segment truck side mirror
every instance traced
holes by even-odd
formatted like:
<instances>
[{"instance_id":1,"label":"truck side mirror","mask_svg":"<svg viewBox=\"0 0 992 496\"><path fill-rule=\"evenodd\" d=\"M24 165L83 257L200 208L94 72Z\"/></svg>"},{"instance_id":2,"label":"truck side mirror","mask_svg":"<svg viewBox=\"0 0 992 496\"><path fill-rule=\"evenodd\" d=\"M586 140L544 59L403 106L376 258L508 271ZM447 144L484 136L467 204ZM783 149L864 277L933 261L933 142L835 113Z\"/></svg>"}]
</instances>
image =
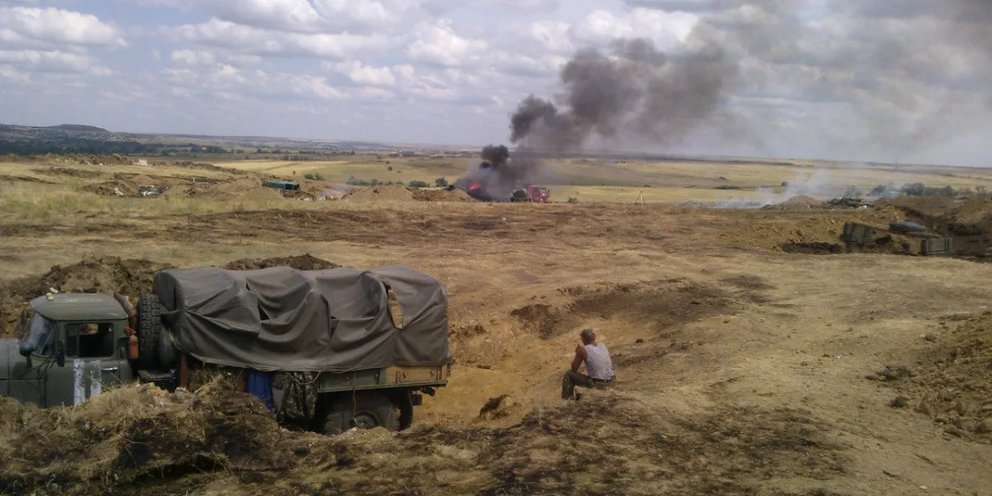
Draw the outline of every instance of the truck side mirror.
<instances>
[{"instance_id":1,"label":"truck side mirror","mask_svg":"<svg viewBox=\"0 0 992 496\"><path fill-rule=\"evenodd\" d=\"M21 312L17 329L17 337L19 338L27 335L28 329L28 324L30 320L31 314L31 309L25 309Z\"/></svg>"}]
</instances>

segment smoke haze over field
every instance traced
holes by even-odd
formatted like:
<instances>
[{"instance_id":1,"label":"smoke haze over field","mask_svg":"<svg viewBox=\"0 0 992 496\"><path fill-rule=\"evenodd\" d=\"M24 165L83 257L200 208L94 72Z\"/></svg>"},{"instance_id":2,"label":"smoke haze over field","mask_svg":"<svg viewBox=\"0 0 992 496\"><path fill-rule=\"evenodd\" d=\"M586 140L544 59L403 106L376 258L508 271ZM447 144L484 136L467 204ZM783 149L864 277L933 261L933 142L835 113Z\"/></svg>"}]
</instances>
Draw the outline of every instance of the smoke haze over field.
<instances>
[{"instance_id":1,"label":"smoke haze over field","mask_svg":"<svg viewBox=\"0 0 992 496\"><path fill-rule=\"evenodd\" d=\"M316 0L146 0L131 2L0 1L0 120L36 126L79 122L118 131L303 137L397 142L482 144L509 138L518 146L563 150L580 146L697 155L763 155L865 161L941 163L992 166L986 148L992 129L992 91L992 2L985 0L489 0L477 2L442 0L387 0L343 2ZM510 133L503 118L515 113Z\"/></svg>"},{"instance_id":2,"label":"smoke haze over field","mask_svg":"<svg viewBox=\"0 0 992 496\"><path fill-rule=\"evenodd\" d=\"M682 43L666 53L657 49L650 39L616 39L606 51L592 49L580 50L560 70L561 91L552 100L532 95L522 100L510 120L510 140L522 147L554 151L576 150L594 138L608 146L673 145L702 128L725 139L743 142L759 152L766 147L756 130L773 121L761 105L749 106L747 100L759 100L784 89L775 87L775 66L812 60L839 69L836 74L825 73L805 89L829 104L846 96L865 106L860 135L847 138L848 146L888 148L917 153L961 132L961 113L970 105L992 105L992 95L964 95L960 89L979 82L971 75L933 72L938 55L976 63L980 72L989 73L992 56L992 2L981 0L953 0L932 5L912 0L868 1L854 7L862 16L891 19L884 24L895 36L889 40L877 40L865 51L825 37L801 18L802 8L818 2L794 0L762 0L662 1L632 3L708 12ZM926 31L933 41L913 39L898 19L918 19L929 14L933 19ZM873 32L851 32L855 37L870 38ZM933 89L937 82L948 83L952 88ZM833 42L836 53L823 50Z\"/></svg>"}]
</instances>

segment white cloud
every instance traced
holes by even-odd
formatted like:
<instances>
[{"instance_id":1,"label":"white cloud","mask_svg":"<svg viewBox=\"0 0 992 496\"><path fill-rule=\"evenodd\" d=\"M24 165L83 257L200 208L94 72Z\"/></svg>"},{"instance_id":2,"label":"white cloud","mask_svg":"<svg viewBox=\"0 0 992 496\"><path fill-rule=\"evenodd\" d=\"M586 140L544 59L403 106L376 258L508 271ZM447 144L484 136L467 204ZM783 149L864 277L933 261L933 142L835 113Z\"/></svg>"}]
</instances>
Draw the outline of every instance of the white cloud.
<instances>
[{"instance_id":1,"label":"white cloud","mask_svg":"<svg viewBox=\"0 0 992 496\"><path fill-rule=\"evenodd\" d=\"M214 63L215 58L212 52L205 51L184 49L182 50L176 50L172 52L171 57L172 61L190 65L208 65Z\"/></svg>"},{"instance_id":2,"label":"white cloud","mask_svg":"<svg viewBox=\"0 0 992 496\"><path fill-rule=\"evenodd\" d=\"M433 24L422 24L417 27L415 39L407 51L412 58L419 61L447 66L460 66L480 58L488 46L486 42L467 38L460 36L453 30L451 20L443 19Z\"/></svg>"},{"instance_id":3,"label":"white cloud","mask_svg":"<svg viewBox=\"0 0 992 496\"><path fill-rule=\"evenodd\" d=\"M321 18L310 3L306 0L224 0L207 2L204 6L209 10L222 18L242 24L261 27L293 30L308 29L318 24Z\"/></svg>"},{"instance_id":4,"label":"white cloud","mask_svg":"<svg viewBox=\"0 0 992 496\"><path fill-rule=\"evenodd\" d=\"M369 65L357 60L347 62L331 64L325 64L325 67L348 77L351 82L361 85L382 86L391 86L400 82L409 84L416 72L413 66L406 64L394 66L384 66L380 67Z\"/></svg>"},{"instance_id":5,"label":"white cloud","mask_svg":"<svg viewBox=\"0 0 992 496\"><path fill-rule=\"evenodd\" d=\"M203 4L203 8L220 19L258 28L300 33L315 33L331 31L346 31L351 32L380 29L385 25L408 18L409 11L419 9L418 3L407 0L391 0L388 7L377 0L214 0Z\"/></svg>"},{"instance_id":6,"label":"white cloud","mask_svg":"<svg viewBox=\"0 0 992 496\"><path fill-rule=\"evenodd\" d=\"M290 76L288 83L290 91L297 95L305 97L315 97L322 100L344 100L347 96L345 93L327 83L326 79L322 77L306 75Z\"/></svg>"},{"instance_id":7,"label":"white cloud","mask_svg":"<svg viewBox=\"0 0 992 496\"><path fill-rule=\"evenodd\" d=\"M29 73L21 71L12 66L0 64L0 79L18 83L25 83L30 81Z\"/></svg>"},{"instance_id":8,"label":"white cloud","mask_svg":"<svg viewBox=\"0 0 992 496\"><path fill-rule=\"evenodd\" d=\"M233 85L245 83L247 80L238 68L225 64L219 64L212 76L213 80L218 83L224 85Z\"/></svg>"},{"instance_id":9,"label":"white cloud","mask_svg":"<svg viewBox=\"0 0 992 496\"><path fill-rule=\"evenodd\" d=\"M391 14L381 2L374 1L337 0L314 0L315 7L330 25L338 24L355 25L369 27L385 24L396 20L402 12L397 12L399 5L394 5Z\"/></svg>"},{"instance_id":10,"label":"white cloud","mask_svg":"<svg viewBox=\"0 0 992 496\"><path fill-rule=\"evenodd\" d=\"M183 25L174 30L180 40L192 43L226 48L236 53L257 55L308 56L342 59L363 51L379 49L386 45L386 39L377 35L356 35L348 33L318 34L292 33L263 29L214 18L204 23Z\"/></svg>"},{"instance_id":11,"label":"white cloud","mask_svg":"<svg viewBox=\"0 0 992 496\"><path fill-rule=\"evenodd\" d=\"M539 42L545 50L560 54L574 52L575 48L571 40L568 35L571 25L566 22L551 20L543 20L532 23L529 27L528 35L533 39Z\"/></svg>"},{"instance_id":12,"label":"white cloud","mask_svg":"<svg viewBox=\"0 0 992 496\"><path fill-rule=\"evenodd\" d=\"M225 54L224 57L229 63L242 66L257 65L261 62L262 58L256 55L238 54Z\"/></svg>"},{"instance_id":13,"label":"white cloud","mask_svg":"<svg viewBox=\"0 0 992 496\"><path fill-rule=\"evenodd\" d=\"M0 62L12 66L26 68L33 72L56 73L71 73L101 75L107 75L111 72L86 54L67 52L55 50L50 51L32 50L0 50Z\"/></svg>"},{"instance_id":14,"label":"white cloud","mask_svg":"<svg viewBox=\"0 0 992 496\"><path fill-rule=\"evenodd\" d=\"M71 44L69 45L123 47L127 45L119 29L102 21L93 15L53 8L12 7L14 8L0 8L0 42L23 46L54 45Z\"/></svg>"},{"instance_id":15,"label":"white cloud","mask_svg":"<svg viewBox=\"0 0 992 496\"><path fill-rule=\"evenodd\" d=\"M391 100L395 97L395 93L393 91L381 88L371 87L367 87L359 89L353 93L354 96L362 100L371 101L387 101Z\"/></svg>"},{"instance_id":16,"label":"white cloud","mask_svg":"<svg viewBox=\"0 0 992 496\"><path fill-rule=\"evenodd\" d=\"M607 10L595 10L570 28L570 33L573 44L580 47L586 46L601 47L606 45L618 38L646 38L652 40L659 49L667 50L685 41L698 22L698 15L682 12L668 12L656 9L636 8L629 12L617 14Z\"/></svg>"}]
</instances>

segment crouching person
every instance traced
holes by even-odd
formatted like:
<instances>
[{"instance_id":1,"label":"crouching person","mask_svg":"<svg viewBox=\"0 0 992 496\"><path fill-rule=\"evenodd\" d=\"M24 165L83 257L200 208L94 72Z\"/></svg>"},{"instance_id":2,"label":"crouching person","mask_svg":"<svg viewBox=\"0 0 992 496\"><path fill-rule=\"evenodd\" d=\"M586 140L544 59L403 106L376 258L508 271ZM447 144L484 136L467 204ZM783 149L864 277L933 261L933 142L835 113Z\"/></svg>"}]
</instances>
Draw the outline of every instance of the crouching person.
<instances>
[{"instance_id":1,"label":"crouching person","mask_svg":"<svg viewBox=\"0 0 992 496\"><path fill-rule=\"evenodd\" d=\"M606 346L596 342L596 335L593 329L587 328L580 332L581 344L577 346L570 370L565 373L562 382L562 399L578 399L575 390L576 386L591 388L607 387L614 381L614 375L612 362ZM577 371L585 362L587 375L582 374Z\"/></svg>"}]
</instances>

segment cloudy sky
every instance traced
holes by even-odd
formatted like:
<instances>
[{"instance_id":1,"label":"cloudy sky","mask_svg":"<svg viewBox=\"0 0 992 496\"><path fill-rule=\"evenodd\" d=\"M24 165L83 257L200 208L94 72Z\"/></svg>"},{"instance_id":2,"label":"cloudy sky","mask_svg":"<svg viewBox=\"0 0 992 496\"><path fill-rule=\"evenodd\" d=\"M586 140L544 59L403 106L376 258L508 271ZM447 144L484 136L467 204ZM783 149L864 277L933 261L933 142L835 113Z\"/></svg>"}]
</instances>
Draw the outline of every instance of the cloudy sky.
<instances>
[{"instance_id":1,"label":"cloudy sky","mask_svg":"<svg viewBox=\"0 0 992 496\"><path fill-rule=\"evenodd\" d=\"M301 0L13 0L0 0L0 122L32 125L91 124L117 131L273 136L475 145L509 140L509 117L523 98L532 94L562 103L563 93L559 72L577 51L594 49L608 57L619 39L646 39L667 56L660 82L708 86L712 101L676 125L653 123L650 139L623 131L607 137L593 135L584 146L697 154L754 155L992 166L992 2L985 0ZM719 84L691 79L694 56L716 50L725 62ZM684 92L660 90L665 97L653 100L647 112L660 122L677 113Z\"/></svg>"}]
</instances>

